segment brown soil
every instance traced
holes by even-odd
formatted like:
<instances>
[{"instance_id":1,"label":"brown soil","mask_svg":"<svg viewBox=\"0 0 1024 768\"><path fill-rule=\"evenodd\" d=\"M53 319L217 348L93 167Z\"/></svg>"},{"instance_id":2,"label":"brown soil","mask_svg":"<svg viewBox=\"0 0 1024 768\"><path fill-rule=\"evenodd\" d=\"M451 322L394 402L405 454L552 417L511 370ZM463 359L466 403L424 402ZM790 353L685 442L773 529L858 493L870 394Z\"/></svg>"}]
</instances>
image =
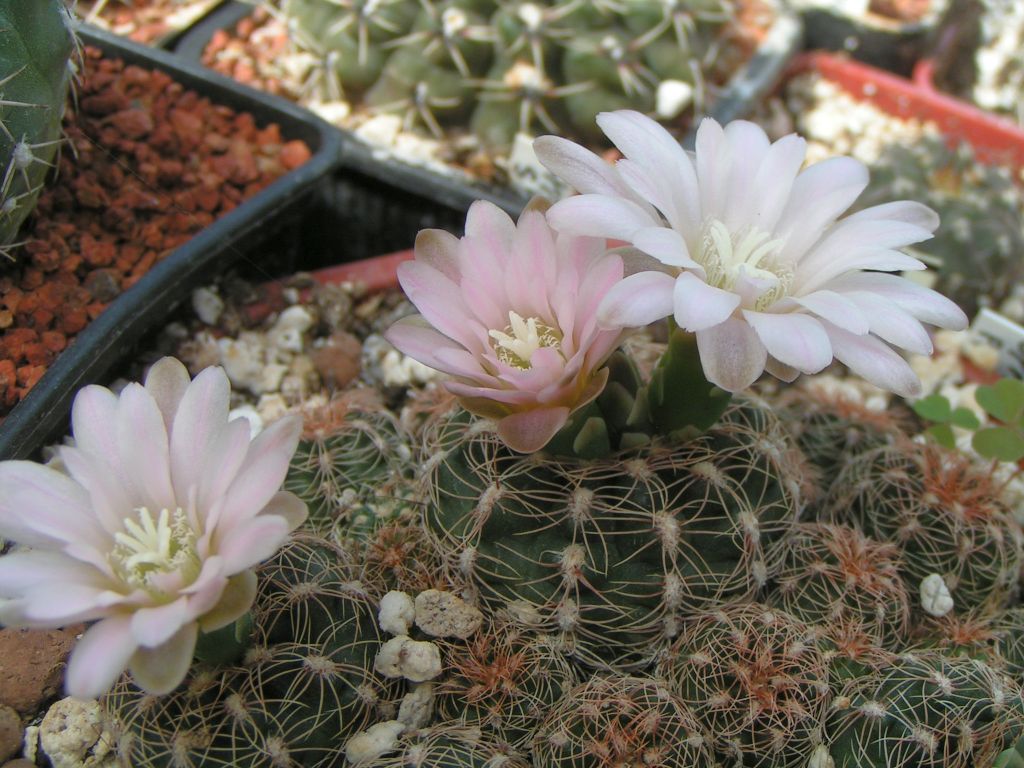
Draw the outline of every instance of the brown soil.
<instances>
[{"instance_id":1,"label":"brown soil","mask_svg":"<svg viewBox=\"0 0 1024 768\"><path fill-rule=\"evenodd\" d=\"M166 38L191 24L211 8L219 0L80 0L75 7L76 15L92 23L141 43L154 43Z\"/></svg>"},{"instance_id":2,"label":"brown soil","mask_svg":"<svg viewBox=\"0 0 1024 768\"><path fill-rule=\"evenodd\" d=\"M112 299L139 280L154 264L207 225L311 157L310 149L300 141L285 142L276 124L258 128L252 115L216 105L171 80L169 76L101 57L98 51L86 50L82 78L65 120L67 143L60 158L57 178L41 196L35 213L18 239L25 245L16 251L14 265L0 264L0 419L8 413L38 380L60 352Z\"/></svg>"}]
</instances>

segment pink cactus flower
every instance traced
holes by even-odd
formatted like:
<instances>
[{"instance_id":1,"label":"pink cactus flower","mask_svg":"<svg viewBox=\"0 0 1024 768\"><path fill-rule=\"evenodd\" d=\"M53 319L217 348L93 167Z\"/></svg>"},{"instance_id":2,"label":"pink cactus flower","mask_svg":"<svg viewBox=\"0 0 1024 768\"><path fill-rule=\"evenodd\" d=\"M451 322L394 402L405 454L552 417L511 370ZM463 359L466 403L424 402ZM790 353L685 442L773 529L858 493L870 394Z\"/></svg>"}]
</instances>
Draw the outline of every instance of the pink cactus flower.
<instances>
[{"instance_id":1,"label":"pink cactus flower","mask_svg":"<svg viewBox=\"0 0 1024 768\"><path fill-rule=\"evenodd\" d=\"M468 411L495 420L499 436L514 450L527 453L541 449L566 422L572 412L594 399L603 389L609 372L602 365L620 341L621 330L597 327L596 309L613 285L623 278L623 263L617 255L605 255L603 239L555 235L540 210L526 210L516 224L495 205L479 200L469 210L464 238L459 239L438 229L420 232L415 247L416 259L401 265L397 274L404 291L422 314L402 319L390 328L386 336L401 352L453 377L444 383Z\"/></svg>"},{"instance_id":2,"label":"pink cactus flower","mask_svg":"<svg viewBox=\"0 0 1024 768\"><path fill-rule=\"evenodd\" d=\"M72 409L74 445L58 449L65 472L27 461L0 462L0 534L26 547L0 558L0 622L6 625L45 628L95 620L72 653L66 675L67 693L79 698L94 698L110 688L127 666L140 687L158 695L178 686L190 666L198 632L224 627L248 611L257 591L253 566L274 554L306 516L306 505L294 494L279 491L302 428L298 418L281 419L251 440L249 423L243 419L228 420L229 382L222 368L208 368L191 381L183 364L166 357L152 367L143 386L132 382L118 395L97 385L79 391Z\"/></svg>"},{"instance_id":3,"label":"pink cactus flower","mask_svg":"<svg viewBox=\"0 0 1024 768\"><path fill-rule=\"evenodd\" d=\"M799 374L819 372L835 358L872 383L905 396L920 392L920 381L894 347L929 355L933 347L922 322L955 329L966 327L966 315L946 297L890 272L925 269L925 264L900 249L931 237L939 222L936 213L922 204L904 200L880 205L840 218L866 187L869 175L864 165L849 157L832 158L802 169L807 142L793 134L772 143L757 124L737 120L724 128L708 118L698 128L693 158L658 123L636 112L625 110L598 115L599 126L625 156L613 167L570 141L552 136L537 138L535 148L541 162L583 194L555 204L547 217L559 232L621 239L652 257L648 268L634 272L611 291L599 309L599 322L614 326L640 326L671 315L679 326L694 333L707 380L730 392L745 389L766 370L788 382Z\"/></svg>"}]
</instances>

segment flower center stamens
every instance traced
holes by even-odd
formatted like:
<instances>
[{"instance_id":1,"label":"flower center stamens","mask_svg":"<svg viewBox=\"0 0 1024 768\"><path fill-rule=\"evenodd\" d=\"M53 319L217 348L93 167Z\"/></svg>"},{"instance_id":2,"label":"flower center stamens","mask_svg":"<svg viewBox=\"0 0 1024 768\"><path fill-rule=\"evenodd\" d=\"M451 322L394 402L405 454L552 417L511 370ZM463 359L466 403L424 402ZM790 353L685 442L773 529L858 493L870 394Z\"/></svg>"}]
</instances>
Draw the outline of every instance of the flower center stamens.
<instances>
[{"instance_id":1,"label":"flower center stamens","mask_svg":"<svg viewBox=\"0 0 1024 768\"><path fill-rule=\"evenodd\" d=\"M197 536L182 509L162 509L155 518L147 507L140 507L134 510L134 516L126 517L123 522L124 530L114 534L114 546L110 555L110 563L123 579L132 586L151 592L160 592L153 582L153 576L171 573L180 573L186 583L191 582L198 575L201 565L196 548Z\"/></svg>"},{"instance_id":2,"label":"flower center stamens","mask_svg":"<svg viewBox=\"0 0 1024 768\"><path fill-rule=\"evenodd\" d=\"M775 260L785 240L780 238L771 240L770 233L752 228L733 234L723 222L714 218L705 224L694 260L704 267L709 285L727 290L735 290L739 282L743 281L743 293L752 293L744 298L750 299L755 309L764 309L786 295L793 278L792 271Z\"/></svg>"},{"instance_id":3,"label":"flower center stamens","mask_svg":"<svg viewBox=\"0 0 1024 768\"><path fill-rule=\"evenodd\" d=\"M515 312L510 310L509 315L510 324L502 331L490 330L489 335L494 341L493 345L497 358L508 365L524 370L529 369L532 365L532 355L542 347L558 347L561 343L561 336L557 329L543 323L536 317L524 318Z\"/></svg>"}]
</instances>

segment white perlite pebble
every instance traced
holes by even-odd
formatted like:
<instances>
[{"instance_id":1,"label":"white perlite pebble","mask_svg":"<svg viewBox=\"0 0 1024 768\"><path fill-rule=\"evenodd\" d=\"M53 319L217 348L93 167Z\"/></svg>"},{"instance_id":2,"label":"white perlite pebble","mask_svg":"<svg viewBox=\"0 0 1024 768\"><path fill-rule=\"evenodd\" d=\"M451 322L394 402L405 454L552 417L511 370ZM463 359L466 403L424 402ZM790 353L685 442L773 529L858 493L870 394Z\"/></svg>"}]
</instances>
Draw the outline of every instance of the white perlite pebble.
<instances>
[{"instance_id":1,"label":"white perlite pebble","mask_svg":"<svg viewBox=\"0 0 1024 768\"><path fill-rule=\"evenodd\" d=\"M396 719L376 724L350 738L346 744L345 751L347 760L354 764L374 759L397 749L399 737L407 727Z\"/></svg>"},{"instance_id":2,"label":"white perlite pebble","mask_svg":"<svg viewBox=\"0 0 1024 768\"><path fill-rule=\"evenodd\" d=\"M374 666L375 670L386 677L393 678L403 677L414 682L424 682L438 676L441 672L442 668L439 648L434 643L426 641L415 641L407 636L399 636L385 642L376 656Z\"/></svg>"},{"instance_id":3,"label":"white perlite pebble","mask_svg":"<svg viewBox=\"0 0 1024 768\"><path fill-rule=\"evenodd\" d=\"M949 613L954 608L954 602L950 592L941 575L937 574L931 574L921 581L920 588L920 598L923 609L929 614L935 617L941 617Z\"/></svg>"},{"instance_id":4,"label":"white perlite pebble","mask_svg":"<svg viewBox=\"0 0 1024 768\"><path fill-rule=\"evenodd\" d=\"M401 636L408 635L409 628L415 617L415 608L412 598L406 593L399 591L390 591L381 598L378 613L378 622L381 629L393 635Z\"/></svg>"},{"instance_id":5,"label":"white perlite pebble","mask_svg":"<svg viewBox=\"0 0 1024 768\"><path fill-rule=\"evenodd\" d=\"M669 79L661 82L657 88L656 97L656 114L659 119L667 120L675 118L689 106L692 100L694 91L693 86L683 81Z\"/></svg>"},{"instance_id":6,"label":"white perlite pebble","mask_svg":"<svg viewBox=\"0 0 1024 768\"><path fill-rule=\"evenodd\" d=\"M398 720L409 728L414 729L425 727L429 722L433 712L434 691L432 683L423 683L414 686L413 690L404 696L399 709Z\"/></svg>"},{"instance_id":7,"label":"white perlite pebble","mask_svg":"<svg viewBox=\"0 0 1024 768\"><path fill-rule=\"evenodd\" d=\"M224 309L224 302L215 291L208 287L200 287L193 292L191 297L193 309L200 320L207 325L213 325L217 323Z\"/></svg>"},{"instance_id":8,"label":"white perlite pebble","mask_svg":"<svg viewBox=\"0 0 1024 768\"><path fill-rule=\"evenodd\" d=\"M286 350L292 352L300 352L304 349L305 343L304 334L312 327L314 319L307 308L300 306L293 306L284 310L279 316L268 333L267 337L271 345L278 350Z\"/></svg>"},{"instance_id":9,"label":"white perlite pebble","mask_svg":"<svg viewBox=\"0 0 1024 768\"><path fill-rule=\"evenodd\" d=\"M415 621L417 626L427 634L434 637L452 637L466 639L478 630L483 620L483 614L476 608L467 604L453 593L432 589L420 593L415 599Z\"/></svg>"},{"instance_id":10,"label":"white perlite pebble","mask_svg":"<svg viewBox=\"0 0 1024 768\"><path fill-rule=\"evenodd\" d=\"M104 726L102 709L98 701L73 699L69 697L56 702L47 712L39 728L40 748L49 758L54 768L110 768L115 765L114 737Z\"/></svg>"}]
</instances>

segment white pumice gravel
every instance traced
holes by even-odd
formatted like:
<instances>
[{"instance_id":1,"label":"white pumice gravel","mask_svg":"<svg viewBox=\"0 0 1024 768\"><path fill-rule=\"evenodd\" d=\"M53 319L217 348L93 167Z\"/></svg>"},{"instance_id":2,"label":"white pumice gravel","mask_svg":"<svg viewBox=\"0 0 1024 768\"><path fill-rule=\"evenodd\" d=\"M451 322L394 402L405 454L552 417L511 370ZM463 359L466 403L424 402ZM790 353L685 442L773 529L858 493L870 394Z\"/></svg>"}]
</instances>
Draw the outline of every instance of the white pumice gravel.
<instances>
[{"instance_id":1,"label":"white pumice gravel","mask_svg":"<svg viewBox=\"0 0 1024 768\"><path fill-rule=\"evenodd\" d=\"M346 744L345 751L346 757L349 763L356 764L374 759L397 749L399 738L406 729L406 725L397 720L390 720L373 725L365 731L359 732L350 738Z\"/></svg>"},{"instance_id":2,"label":"white pumice gravel","mask_svg":"<svg viewBox=\"0 0 1024 768\"><path fill-rule=\"evenodd\" d=\"M414 682L424 682L438 676L442 670L440 651L436 644L426 641L417 641L403 635L391 639L384 643L376 656L374 666L375 670L386 677L393 678L404 678Z\"/></svg>"},{"instance_id":3,"label":"white pumice gravel","mask_svg":"<svg viewBox=\"0 0 1024 768\"><path fill-rule=\"evenodd\" d=\"M942 617L949 613L954 607L954 600L947 585L940 574L934 573L922 579L920 586L920 599L923 610L930 615L936 617Z\"/></svg>"},{"instance_id":4,"label":"white pumice gravel","mask_svg":"<svg viewBox=\"0 0 1024 768\"><path fill-rule=\"evenodd\" d=\"M409 630L415 618L416 612L414 601L407 593L401 591L393 590L383 596L380 601L378 615L378 624L382 630L396 636L408 635Z\"/></svg>"},{"instance_id":5,"label":"white pumice gravel","mask_svg":"<svg viewBox=\"0 0 1024 768\"><path fill-rule=\"evenodd\" d=\"M464 601L454 593L433 589L420 592L415 599L415 623L425 633L433 637L466 639L475 633L483 623L483 615L480 610Z\"/></svg>"},{"instance_id":6,"label":"white pumice gravel","mask_svg":"<svg viewBox=\"0 0 1024 768\"><path fill-rule=\"evenodd\" d=\"M53 768L112 768L116 764L115 739L105 722L101 705L96 700L81 700L68 697L58 701L49 708L40 725L38 733L40 750L47 756Z\"/></svg>"}]
</instances>

